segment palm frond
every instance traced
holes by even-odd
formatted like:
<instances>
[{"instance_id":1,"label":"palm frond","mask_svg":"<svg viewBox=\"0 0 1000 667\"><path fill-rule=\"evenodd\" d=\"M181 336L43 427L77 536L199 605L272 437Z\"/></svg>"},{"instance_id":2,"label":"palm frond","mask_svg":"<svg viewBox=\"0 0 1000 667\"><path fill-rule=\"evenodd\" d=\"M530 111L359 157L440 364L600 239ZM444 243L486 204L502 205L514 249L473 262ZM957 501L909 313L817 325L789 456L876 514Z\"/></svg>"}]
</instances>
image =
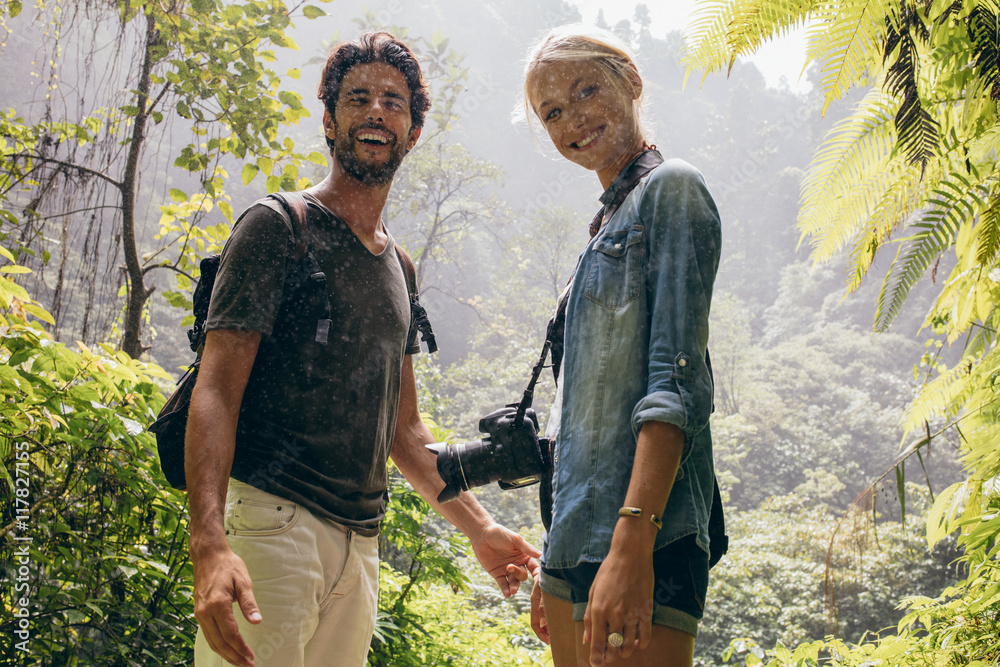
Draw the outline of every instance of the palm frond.
<instances>
[{"instance_id":1,"label":"palm frond","mask_svg":"<svg viewBox=\"0 0 1000 667\"><path fill-rule=\"evenodd\" d=\"M898 0L845 0L825 5L816 11L816 27L810 31L806 60L821 63L821 88L824 93L823 114L832 101L839 99L852 87L873 75L881 65L883 45L886 39L887 31L884 16L898 9Z\"/></svg>"}]
</instances>

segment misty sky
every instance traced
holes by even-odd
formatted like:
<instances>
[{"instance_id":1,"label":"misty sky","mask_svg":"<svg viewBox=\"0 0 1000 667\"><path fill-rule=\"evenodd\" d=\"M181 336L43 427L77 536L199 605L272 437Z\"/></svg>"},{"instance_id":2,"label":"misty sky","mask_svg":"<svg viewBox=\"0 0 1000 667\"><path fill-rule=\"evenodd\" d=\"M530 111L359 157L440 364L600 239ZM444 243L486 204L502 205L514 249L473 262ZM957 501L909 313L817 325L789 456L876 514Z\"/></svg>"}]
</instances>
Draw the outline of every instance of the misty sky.
<instances>
[{"instance_id":1,"label":"misty sky","mask_svg":"<svg viewBox=\"0 0 1000 667\"><path fill-rule=\"evenodd\" d=\"M786 77L789 87L800 92L806 92L812 87L805 79L799 80L799 75L803 64L806 45L806 30L802 28L768 44L748 60L756 64L771 86L777 86L782 76ZM653 21L651 32L657 37L670 30L685 30L697 0L646 0ZM636 2L613 2L609 0L571 0L580 10L586 23L594 22L599 10L603 8L606 21L612 25L624 18L632 19Z\"/></svg>"}]
</instances>

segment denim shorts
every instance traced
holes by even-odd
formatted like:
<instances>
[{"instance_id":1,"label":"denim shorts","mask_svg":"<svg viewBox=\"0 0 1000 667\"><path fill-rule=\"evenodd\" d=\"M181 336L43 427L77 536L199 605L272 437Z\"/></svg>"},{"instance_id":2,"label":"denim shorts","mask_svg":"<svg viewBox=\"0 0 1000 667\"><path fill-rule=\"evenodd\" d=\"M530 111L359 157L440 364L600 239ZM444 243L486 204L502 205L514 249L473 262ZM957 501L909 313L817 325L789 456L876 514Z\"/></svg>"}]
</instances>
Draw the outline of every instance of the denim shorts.
<instances>
[{"instance_id":1,"label":"denim shorts","mask_svg":"<svg viewBox=\"0 0 1000 667\"><path fill-rule=\"evenodd\" d=\"M708 583L708 554L697 545L695 535L688 535L653 552L653 562L655 581L653 596L654 610L652 622L679 630L697 637L698 624L703 615ZM583 621L589 597L589 592L601 563L583 562L571 568L543 568L540 583L543 592L573 604L573 621Z\"/></svg>"}]
</instances>

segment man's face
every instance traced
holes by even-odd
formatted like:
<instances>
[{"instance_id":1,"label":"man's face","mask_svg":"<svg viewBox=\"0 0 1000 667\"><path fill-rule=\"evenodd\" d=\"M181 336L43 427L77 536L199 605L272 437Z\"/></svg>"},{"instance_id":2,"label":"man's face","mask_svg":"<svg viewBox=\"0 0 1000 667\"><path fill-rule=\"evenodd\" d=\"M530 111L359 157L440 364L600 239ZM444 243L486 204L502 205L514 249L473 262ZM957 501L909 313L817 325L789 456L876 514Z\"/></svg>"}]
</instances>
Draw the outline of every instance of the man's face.
<instances>
[{"instance_id":1,"label":"man's face","mask_svg":"<svg viewBox=\"0 0 1000 667\"><path fill-rule=\"evenodd\" d=\"M386 185L391 181L405 154L412 148L420 134L419 128L411 131L410 94L405 77L398 69L385 63L368 63L353 66L343 78L333 118L324 113L324 126L327 137L333 140L335 147L335 158L347 173L365 185L374 186Z\"/></svg>"}]
</instances>

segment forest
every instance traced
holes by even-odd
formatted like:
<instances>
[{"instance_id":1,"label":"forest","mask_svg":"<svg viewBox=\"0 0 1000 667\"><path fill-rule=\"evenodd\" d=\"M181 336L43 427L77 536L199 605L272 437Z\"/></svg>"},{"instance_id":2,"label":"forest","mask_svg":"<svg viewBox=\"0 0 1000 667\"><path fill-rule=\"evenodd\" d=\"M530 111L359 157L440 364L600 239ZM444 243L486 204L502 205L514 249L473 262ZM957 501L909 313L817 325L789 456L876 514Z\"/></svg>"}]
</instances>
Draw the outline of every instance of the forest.
<instances>
[{"instance_id":1,"label":"forest","mask_svg":"<svg viewBox=\"0 0 1000 667\"><path fill-rule=\"evenodd\" d=\"M366 30L387 29L408 42L420 59L434 99L423 135L396 175L385 216L390 231L415 260L421 297L435 326L440 352L415 356L421 413L439 441L473 440L479 417L520 397L543 342L547 321L584 245L602 188L594 176L560 161L520 103L524 52L549 27L592 18L565 0L315 0L315 4L265 0L0 0L0 216L0 665L116 666L191 665L195 635L186 496L166 484L148 427L193 356L186 337L200 259L220 251L241 211L268 192L302 190L329 170L315 86L329 47ZM696 666L1000 665L1000 407L996 399L1000 286L1000 108L1000 5L994 0L702 0L684 32L653 33L646 4L611 28L640 53L648 124L663 155L681 157L701 170L721 212L723 249L710 323L716 406L711 422L730 540L729 552L711 573L707 607L694 650ZM551 656L530 628L528 590L506 600L470 554L469 544L394 471L380 545L379 611L368 665L552 665ZM809 26L809 94L771 86L744 57L791 28ZM541 545L537 486L505 491L490 485L475 492L496 519ZM546 371L533 401L544 425L555 387Z\"/></svg>"}]
</instances>

